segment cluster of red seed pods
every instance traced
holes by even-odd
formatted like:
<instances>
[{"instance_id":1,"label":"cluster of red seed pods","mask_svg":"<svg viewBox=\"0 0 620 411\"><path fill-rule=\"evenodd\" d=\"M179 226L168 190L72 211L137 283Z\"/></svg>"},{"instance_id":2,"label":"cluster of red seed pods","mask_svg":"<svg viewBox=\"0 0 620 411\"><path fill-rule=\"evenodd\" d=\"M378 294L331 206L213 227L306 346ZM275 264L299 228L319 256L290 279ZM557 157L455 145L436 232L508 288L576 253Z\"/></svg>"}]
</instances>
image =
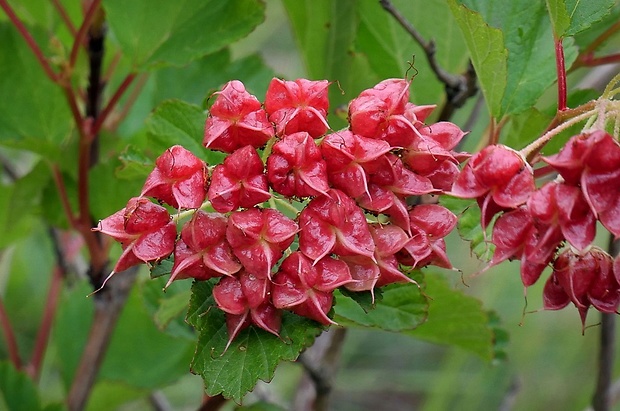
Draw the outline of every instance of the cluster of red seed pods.
<instances>
[{"instance_id":1,"label":"cluster of red seed pods","mask_svg":"<svg viewBox=\"0 0 620 411\"><path fill-rule=\"evenodd\" d=\"M485 229L493 222L491 242L496 246L490 266L512 258L521 260L521 277L525 287L534 284L548 265L554 268L544 288L544 308L559 309L574 302L584 322L590 306L604 312L615 312L620 302L620 260L592 245L598 221L616 237L620 237L620 144L603 130L574 136L558 154L541 158L559 177L537 188L533 170L522 153L502 145L489 145L474 156L453 150L466 133L450 122L424 123L435 106L418 106L409 102L410 81L390 78L363 92L348 104L349 127L333 132L327 122L329 82L323 81L272 79L263 104L238 81L228 82L216 96L205 125L204 147L228 154L222 163L212 167L181 146L170 147L158 159L139 196L130 200L125 208L100 222L96 229L122 243L123 252L112 273L119 272L139 263L154 263L173 254L174 262L169 280L220 278L212 293L217 306L225 312L230 342L245 328L252 324L278 336L282 310L288 310L329 326L335 288L344 287L351 291L367 291L396 282L414 282L403 271L433 265L451 269L444 238L456 226L457 216L439 204L410 204L411 196L448 194L463 198L476 198L482 212L481 226ZM163 205L194 212L177 233L177 224ZM292 203L301 204L291 217L278 210L278 204L292 208Z\"/></svg>"},{"instance_id":2,"label":"cluster of red seed pods","mask_svg":"<svg viewBox=\"0 0 620 411\"><path fill-rule=\"evenodd\" d=\"M552 265L553 271L545 285L543 294L544 308L554 310L563 308L571 302L577 307L584 325L589 306L606 313L616 312L620 301L620 259L614 261L608 253L593 245L598 220L615 238L620 237L620 144L609 134L601 130L585 133L572 137L559 153L542 159L557 175L556 179L536 188L532 169L520 153L501 145L489 146L471 158L457 179L452 189L452 194L464 198L476 198L482 209L482 224L485 228L497 213L502 213L493 225L492 239L495 249L491 266L511 258L520 260L522 283L527 287L537 282L546 266Z\"/></svg>"},{"instance_id":3,"label":"cluster of red seed pods","mask_svg":"<svg viewBox=\"0 0 620 411\"><path fill-rule=\"evenodd\" d=\"M174 262L169 282L186 277L201 280L220 277L212 293L219 308L225 312L230 340L251 323L278 336L282 310L288 310L327 325L334 322L329 316L335 288L344 287L352 291L368 291L395 282L415 282L403 273L403 267L419 268L430 264L451 269L444 238L456 226L456 215L437 204L408 205L407 198L427 194L439 194L450 188L459 173L459 163L469 156L453 150L465 133L452 123L442 122L429 125L423 123L435 106L417 106L409 102L410 81L390 78L363 92L349 104L349 128L332 132L327 122L329 82L304 80L288 81L272 79L263 104L238 81L229 82L218 92L205 125L204 147L228 153L224 161L212 168L182 146L171 147L157 159L155 168L148 177L140 196L130 200L126 208L101 221L97 229L122 243L123 253L113 270L118 272L138 263L152 263L174 254ZM177 210L196 210L177 232L175 223L165 207L150 200L148 196ZM303 205L292 219L276 208L276 201Z\"/></svg>"}]
</instances>

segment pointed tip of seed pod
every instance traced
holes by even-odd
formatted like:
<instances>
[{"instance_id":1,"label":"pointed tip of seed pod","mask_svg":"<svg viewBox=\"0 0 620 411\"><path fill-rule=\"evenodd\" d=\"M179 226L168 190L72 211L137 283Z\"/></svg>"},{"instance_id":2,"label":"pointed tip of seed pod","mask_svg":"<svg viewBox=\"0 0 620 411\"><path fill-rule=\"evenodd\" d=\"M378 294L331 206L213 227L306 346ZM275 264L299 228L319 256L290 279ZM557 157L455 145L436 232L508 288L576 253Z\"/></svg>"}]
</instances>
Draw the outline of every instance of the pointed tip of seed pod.
<instances>
[{"instance_id":1,"label":"pointed tip of seed pod","mask_svg":"<svg viewBox=\"0 0 620 411\"><path fill-rule=\"evenodd\" d=\"M90 293L86 296L88 298L92 296L102 290L105 286L108 281L116 272L114 271L112 271L104 280L101 286L97 289Z\"/></svg>"}]
</instances>

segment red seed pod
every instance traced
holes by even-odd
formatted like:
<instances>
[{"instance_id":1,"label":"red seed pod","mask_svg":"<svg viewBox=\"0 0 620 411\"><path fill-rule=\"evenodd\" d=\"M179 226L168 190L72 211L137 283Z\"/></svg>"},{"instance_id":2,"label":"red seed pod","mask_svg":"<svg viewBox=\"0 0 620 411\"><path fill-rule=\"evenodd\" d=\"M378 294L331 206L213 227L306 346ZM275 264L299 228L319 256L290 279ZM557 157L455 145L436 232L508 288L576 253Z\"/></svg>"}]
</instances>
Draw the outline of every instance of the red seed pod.
<instances>
[{"instance_id":1,"label":"red seed pod","mask_svg":"<svg viewBox=\"0 0 620 411\"><path fill-rule=\"evenodd\" d=\"M214 168L208 193L208 197L214 209L219 212L224 213L236 210L240 207L249 208L266 201L271 197L268 186L267 177L264 172L264 166L254 147L248 145L236 150L224 159L223 163Z\"/></svg>"},{"instance_id":2,"label":"red seed pod","mask_svg":"<svg viewBox=\"0 0 620 411\"><path fill-rule=\"evenodd\" d=\"M292 134L286 135L272 147L272 151L267 161L267 177L274 191L288 197L302 197L316 196L320 194L326 194L329 189L326 164L322 157L320 150L310 135L304 131Z\"/></svg>"},{"instance_id":3,"label":"red seed pod","mask_svg":"<svg viewBox=\"0 0 620 411\"><path fill-rule=\"evenodd\" d=\"M242 330L253 324L266 331L278 336L281 324L281 312L272 305L269 299L271 284L268 279L260 279L242 270L236 277L223 277L213 289L213 296L219 308L226 313L226 322L229 338L226 349Z\"/></svg>"},{"instance_id":4,"label":"red seed pod","mask_svg":"<svg viewBox=\"0 0 620 411\"><path fill-rule=\"evenodd\" d=\"M269 116L269 120L276 124L276 132L278 136L285 136L289 134L305 131L314 138L321 137L329 128L326 118L327 112L329 106L328 93L329 82L326 80L314 81L303 79L298 79L294 81L286 81L275 78L270 82L265 99L265 108Z\"/></svg>"},{"instance_id":5,"label":"red seed pod","mask_svg":"<svg viewBox=\"0 0 620 411\"><path fill-rule=\"evenodd\" d=\"M280 212L274 209L261 209L254 208L232 213L229 218L226 237L233 250L233 252L248 272L259 278L271 278L271 270L282 256L285 249L291 245L298 230L297 224Z\"/></svg>"},{"instance_id":6,"label":"red seed pod","mask_svg":"<svg viewBox=\"0 0 620 411\"><path fill-rule=\"evenodd\" d=\"M571 301L577 308L580 314L584 328L588 309L593 305L597 310L608 313L615 313L620 302L620 287L614 275L612 258L605 252L593 246L582 254L572 249L566 249L555 260L553 266L553 272L545 287L543 297L546 309L554 310L562 308L567 304L567 300Z\"/></svg>"},{"instance_id":7,"label":"red seed pod","mask_svg":"<svg viewBox=\"0 0 620 411\"><path fill-rule=\"evenodd\" d=\"M167 286L174 280L188 278L203 280L224 275L232 275L240 270L241 266L233 254L232 250L226 239L227 219L224 215L216 213L207 213L199 209L182 228L180 238L177 242L174 255L175 260Z\"/></svg>"},{"instance_id":8,"label":"red seed pod","mask_svg":"<svg viewBox=\"0 0 620 411\"><path fill-rule=\"evenodd\" d=\"M364 90L359 96L349 103L349 118L351 131L358 135L369 138L384 140L394 147L408 147L419 132L410 120L413 114L411 110L405 115L408 106L410 81L402 79L388 79L379 83L371 89Z\"/></svg>"},{"instance_id":9,"label":"red seed pod","mask_svg":"<svg viewBox=\"0 0 620 411\"><path fill-rule=\"evenodd\" d=\"M460 198L477 198L481 205L483 229L487 226L495 214L501 210L513 209L526 202L535 188L532 168L519 153L508 147L501 145L492 145L485 148L470 159L456 179L450 194Z\"/></svg>"},{"instance_id":10,"label":"red seed pod","mask_svg":"<svg viewBox=\"0 0 620 411\"><path fill-rule=\"evenodd\" d=\"M113 269L113 273L123 271L134 265L156 261L170 255L174 249L176 234L175 224L171 220L168 211L163 207L152 202L148 199L143 197L136 197L129 200L126 207L99 222L98 227L93 230L110 236L122 244L123 252Z\"/></svg>"},{"instance_id":11,"label":"red seed pod","mask_svg":"<svg viewBox=\"0 0 620 411\"><path fill-rule=\"evenodd\" d=\"M206 122L203 144L208 148L230 153L239 148L250 145L256 148L263 146L268 140L274 136L274 130L272 124L268 121L266 112L262 109L261 104L256 97L247 92L243 83L236 79L227 83L221 91L216 93L217 97L210 110L210 115Z\"/></svg>"},{"instance_id":12,"label":"red seed pod","mask_svg":"<svg viewBox=\"0 0 620 411\"><path fill-rule=\"evenodd\" d=\"M300 231L299 240L299 250L315 262L332 253L339 255L362 255L373 259L375 246L367 224L365 215L352 199L338 189L331 189L326 196L316 197L302 210L299 216Z\"/></svg>"},{"instance_id":13,"label":"red seed pod","mask_svg":"<svg viewBox=\"0 0 620 411\"><path fill-rule=\"evenodd\" d=\"M616 238L620 237L620 184L620 144L610 135L603 131L596 131L591 133L574 136L558 154L543 158L546 162L556 169L568 184L580 186L585 198L596 217Z\"/></svg>"},{"instance_id":14,"label":"red seed pod","mask_svg":"<svg viewBox=\"0 0 620 411\"><path fill-rule=\"evenodd\" d=\"M333 290L351 281L351 275L345 262L327 257L313 263L309 258L299 252L294 252L282 262L278 272L273 278L272 301L276 308L291 310L297 314L309 318L326 325L335 324L326 314L331 310L333 300Z\"/></svg>"},{"instance_id":15,"label":"red seed pod","mask_svg":"<svg viewBox=\"0 0 620 411\"><path fill-rule=\"evenodd\" d=\"M164 202L177 209L192 209L199 208L204 201L206 196L207 172L206 164L189 151L179 145L175 145L164 152L156 161L156 167L147 178L142 190L141 196L150 196Z\"/></svg>"},{"instance_id":16,"label":"red seed pod","mask_svg":"<svg viewBox=\"0 0 620 411\"><path fill-rule=\"evenodd\" d=\"M355 198L368 192L368 173L374 170L374 161L390 151L390 145L383 141L362 137L347 130L333 133L326 136L321 143L321 151L327 165L328 178L334 187L341 190L351 197ZM369 171L365 167L370 167Z\"/></svg>"},{"instance_id":17,"label":"red seed pod","mask_svg":"<svg viewBox=\"0 0 620 411\"><path fill-rule=\"evenodd\" d=\"M457 220L456 216L444 207L436 204L424 204L413 207L409 213L411 237L404 246L403 251L400 255L402 263L415 267L422 267L428 265L434 265L445 268L451 269L452 266L446 253L446 246L444 238L453 230L456 225Z\"/></svg>"}]
</instances>

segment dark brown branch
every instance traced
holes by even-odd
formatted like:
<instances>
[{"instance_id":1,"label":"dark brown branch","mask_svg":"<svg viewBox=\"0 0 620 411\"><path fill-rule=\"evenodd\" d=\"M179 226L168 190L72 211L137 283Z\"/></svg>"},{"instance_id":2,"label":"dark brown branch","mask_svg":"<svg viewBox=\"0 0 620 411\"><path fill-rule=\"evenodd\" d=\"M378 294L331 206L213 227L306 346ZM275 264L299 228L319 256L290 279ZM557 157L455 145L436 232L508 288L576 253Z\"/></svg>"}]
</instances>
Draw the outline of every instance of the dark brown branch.
<instances>
[{"instance_id":1,"label":"dark brown branch","mask_svg":"<svg viewBox=\"0 0 620 411\"><path fill-rule=\"evenodd\" d=\"M422 48L429 64L437 79L445 85L447 101L439 117L440 121L448 120L452 115L455 109L462 107L466 100L477 93L476 78L476 74L470 62L467 72L462 75L455 75L448 72L441 67L435 58L436 50L436 46L433 40L426 41L420 33L415 28L394 6L390 0L379 0L381 6L394 17L397 22L401 25Z\"/></svg>"},{"instance_id":2,"label":"dark brown branch","mask_svg":"<svg viewBox=\"0 0 620 411\"><path fill-rule=\"evenodd\" d=\"M616 314L601 313L601 332L598 365L598 371L596 387L592 400L592 406L595 411L608 411L612 409L612 394L611 390L614 360L615 354L615 328ZM611 256L616 256L620 251L620 241L614 241L610 234L609 251Z\"/></svg>"},{"instance_id":3,"label":"dark brown branch","mask_svg":"<svg viewBox=\"0 0 620 411\"><path fill-rule=\"evenodd\" d=\"M79 411L84 409L88 398L105 355L114 329L136 277L137 267L133 267L128 270L117 274L107 283L105 288L93 295L95 308L94 317L86 345L83 350L81 359L75 374L67 399L67 406L69 411Z\"/></svg>"},{"instance_id":4,"label":"dark brown branch","mask_svg":"<svg viewBox=\"0 0 620 411\"><path fill-rule=\"evenodd\" d=\"M339 365L342 348L346 335L346 328L334 327L317 338L314 345L307 350L299 357L298 362L302 364L308 376L312 383L313 395L310 396L304 395L308 393L298 392L300 398L295 405L295 409L302 410L327 411L329 400L333 387L333 380L338 369ZM304 389L302 380L301 390Z\"/></svg>"}]
</instances>

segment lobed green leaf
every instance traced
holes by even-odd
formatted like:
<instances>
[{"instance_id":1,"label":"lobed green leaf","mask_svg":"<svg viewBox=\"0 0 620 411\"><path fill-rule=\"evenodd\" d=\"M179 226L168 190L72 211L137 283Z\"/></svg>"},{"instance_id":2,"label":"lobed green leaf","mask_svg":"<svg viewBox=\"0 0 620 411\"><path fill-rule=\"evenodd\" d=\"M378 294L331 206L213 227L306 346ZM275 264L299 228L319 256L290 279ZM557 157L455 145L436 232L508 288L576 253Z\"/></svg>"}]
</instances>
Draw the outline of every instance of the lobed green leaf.
<instances>
[{"instance_id":1,"label":"lobed green leaf","mask_svg":"<svg viewBox=\"0 0 620 411\"><path fill-rule=\"evenodd\" d=\"M258 380L269 381L273 378L276 366L282 361L294 361L302 350L310 346L316 337L324 328L318 323L288 312L283 313L280 338L256 327L252 326L242 331L226 350L228 339L224 313L215 307L211 292L214 281L194 282L187 321L199 329L199 337L195 353L191 366L192 372L201 375L205 382L207 395L221 394L238 402L255 386Z\"/></svg>"}]
</instances>

